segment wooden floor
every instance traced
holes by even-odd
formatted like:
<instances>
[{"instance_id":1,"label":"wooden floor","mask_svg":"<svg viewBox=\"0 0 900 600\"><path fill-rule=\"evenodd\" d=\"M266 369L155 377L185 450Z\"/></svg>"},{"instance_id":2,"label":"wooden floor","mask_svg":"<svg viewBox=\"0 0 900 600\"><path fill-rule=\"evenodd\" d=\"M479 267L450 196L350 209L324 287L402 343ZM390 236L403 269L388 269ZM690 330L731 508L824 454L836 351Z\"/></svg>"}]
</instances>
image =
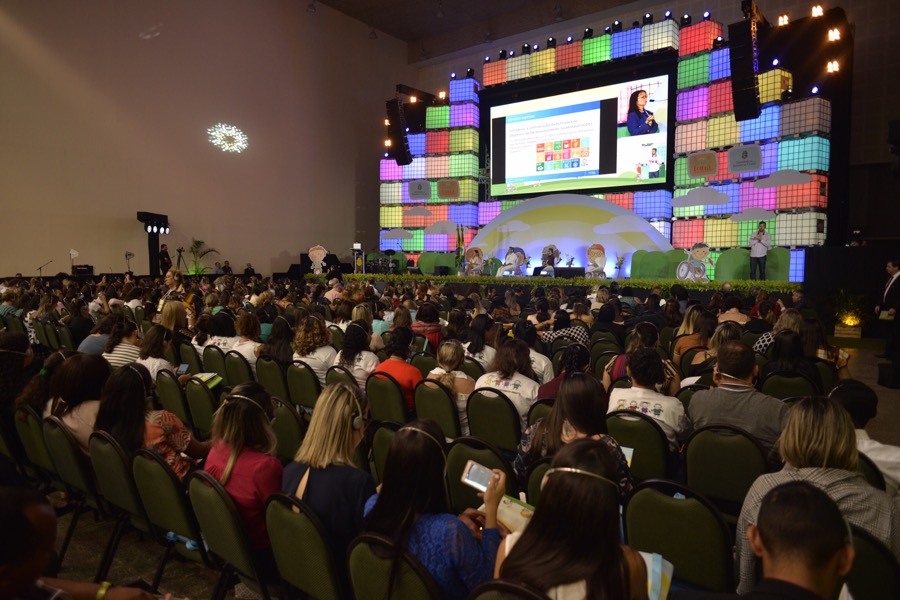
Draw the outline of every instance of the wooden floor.
<instances>
[{"instance_id":1,"label":"wooden floor","mask_svg":"<svg viewBox=\"0 0 900 600\"><path fill-rule=\"evenodd\" d=\"M877 364L882 361L875 358L876 350L860 349L850 349L851 357L850 368L854 377L865 382L877 390L879 397L878 416L870 424L868 429L871 437L885 443L900 445L900 391L877 386ZM113 525L111 521L97 522L90 515L85 515L80 520L63 567L59 576L79 580L92 580L106 541L112 530ZM151 581L163 548L148 539L140 540L135 533L129 533L122 541L108 578L118 586L139 580ZM218 574L200 565L181 561L173 557L168 566L160 587L162 593L170 592L176 597L188 597L194 600L210 598ZM59 523L59 539L61 540L71 516L64 516ZM229 592L229 598L234 598L233 592Z\"/></svg>"}]
</instances>

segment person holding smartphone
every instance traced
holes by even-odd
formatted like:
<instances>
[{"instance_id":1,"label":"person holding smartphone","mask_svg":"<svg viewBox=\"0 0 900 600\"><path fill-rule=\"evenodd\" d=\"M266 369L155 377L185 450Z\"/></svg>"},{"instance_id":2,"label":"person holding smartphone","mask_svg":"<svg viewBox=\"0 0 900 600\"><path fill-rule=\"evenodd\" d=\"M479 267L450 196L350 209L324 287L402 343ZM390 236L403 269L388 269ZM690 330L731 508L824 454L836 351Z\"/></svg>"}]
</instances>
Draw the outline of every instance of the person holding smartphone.
<instances>
[{"instance_id":1,"label":"person holding smartphone","mask_svg":"<svg viewBox=\"0 0 900 600\"><path fill-rule=\"evenodd\" d=\"M757 280L757 268L759 271L759 280L766 280L765 270L767 253L771 247L771 235L766 232L766 221L760 221L758 225L758 231L750 236L749 242L750 248L750 276L751 280Z\"/></svg>"}]
</instances>

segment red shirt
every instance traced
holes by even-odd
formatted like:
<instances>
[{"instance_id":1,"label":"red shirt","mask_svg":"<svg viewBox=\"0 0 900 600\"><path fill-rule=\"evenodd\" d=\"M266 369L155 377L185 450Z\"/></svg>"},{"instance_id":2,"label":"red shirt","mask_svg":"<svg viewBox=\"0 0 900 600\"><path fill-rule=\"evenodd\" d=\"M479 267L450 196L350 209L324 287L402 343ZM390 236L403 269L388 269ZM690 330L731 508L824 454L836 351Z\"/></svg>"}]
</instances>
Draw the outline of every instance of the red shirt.
<instances>
[{"instance_id":1,"label":"red shirt","mask_svg":"<svg viewBox=\"0 0 900 600\"><path fill-rule=\"evenodd\" d=\"M281 492L282 475L283 469L281 464L275 457L246 448L237 458L227 482L224 487L234 501L245 525L252 546L257 549L271 547L265 524L265 502L272 495ZM219 480L224 471L230 454L230 448L221 441L217 441L213 446L206 460L205 470Z\"/></svg>"},{"instance_id":2,"label":"red shirt","mask_svg":"<svg viewBox=\"0 0 900 600\"><path fill-rule=\"evenodd\" d=\"M411 410L414 408L414 403L413 392L417 383L423 379L423 375L419 369L404 361L390 358L380 364L378 368L373 372L377 373L380 372L389 374L399 383L406 400L407 408Z\"/></svg>"}]
</instances>

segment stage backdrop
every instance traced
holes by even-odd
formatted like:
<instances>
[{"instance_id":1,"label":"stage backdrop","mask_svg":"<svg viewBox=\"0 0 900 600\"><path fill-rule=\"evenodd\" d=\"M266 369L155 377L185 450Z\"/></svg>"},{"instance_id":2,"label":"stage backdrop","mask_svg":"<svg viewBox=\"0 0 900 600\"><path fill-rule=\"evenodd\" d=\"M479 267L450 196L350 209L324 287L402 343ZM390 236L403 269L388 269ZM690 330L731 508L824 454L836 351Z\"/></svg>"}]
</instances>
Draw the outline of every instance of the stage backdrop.
<instances>
[{"instance_id":1,"label":"stage backdrop","mask_svg":"<svg viewBox=\"0 0 900 600\"><path fill-rule=\"evenodd\" d=\"M509 246L516 246L524 249L532 267L540 265L541 252L544 246L555 243L561 254L560 266L565 266L570 256L574 257L573 267L587 266L586 248L598 242L604 246L607 259L605 271L608 277L630 277L632 254L638 250L666 252L673 249L668 240L648 222L631 211L604 200L578 194L554 194L530 199L502 213L482 228L469 245L482 248L486 260L495 257L502 261ZM625 257L620 271L616 271L617 257Z\"/></svg>"}]
</instances>

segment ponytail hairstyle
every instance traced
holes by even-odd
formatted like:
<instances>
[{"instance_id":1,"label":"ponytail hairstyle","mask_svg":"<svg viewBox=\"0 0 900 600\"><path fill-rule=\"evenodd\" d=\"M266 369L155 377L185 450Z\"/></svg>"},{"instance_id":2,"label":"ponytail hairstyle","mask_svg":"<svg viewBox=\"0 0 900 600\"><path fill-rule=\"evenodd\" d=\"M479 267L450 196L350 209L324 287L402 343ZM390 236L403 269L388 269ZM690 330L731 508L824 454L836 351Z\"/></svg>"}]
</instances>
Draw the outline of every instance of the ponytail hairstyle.
<instances>
[{"instance_id":1,"label":"ponytail hairstyle","mask_svg":"<svg viewBox=\"0 0 900 600\"><path fill-rule=\"evenodd\" d=\"M439 367L445 371L437 380L451 390L455 390L455 378L454 371L460 370L465 360L465 350L460 342L452 339L442 341L439 347L436 359L438 368Z\"/></svg>"},{"instance_id":2,"label":"ponytail hairstyle","mask_svg":"<svg viewBox=\"0 0 900 600\"><path fill-rule=\"evenodd\" d=\"M573 378L577 373L583 373L590 363L590 352L587 347L579 343L573 343L565 348L561 357L560 366L561 372L565 374L565 379Z\"/></svg>"},{"instance_id":3,"label":"ponytail hairstyle","mask_svg":"<svg viewBox=\"0 0 900 600\"><path fill-rule=\"evenodd\" d=\"M59 366L68 358L76 354L76 351L68 349L61 349L54 352L44 360L41 370L28 383L16 400L16 408L30 406L39 414L43 414L45 407L50 398L50 381Z\"/></svg>"},{"instance_id":4,"label":"ponytail hairstyle","mask_svg":"<svg viewBox=\"0 0 900 600\"><path fill-rule=\"evenodd\" d=\"M245 448L272 455L276 446L276 438L270 422L274 417L274 408L271 397L263 386L254 382L236 385L213 416L212 435L213 440L222 442L229 448L229 456L219 482L224 486L228 481L238 458Z\"/></svg>"},{"instance_id":5,"label":"ponytail hairstyle","mask_svg":"<svg viewBox=\"0 0 900 600\"><path fill-rule=\"evenodd\" d=\"M124 339L132 336L137 329L137 325L131 321L125 320L121 320L116 322L113 326L106 344L104 348L104 353L109 353L113 352L114 348L119 345L122 341Z\"/></svg>"},{"instance_id":6,"label":"ponytail hairstyle","mask_svg":"<svg viewBox=\"0 0 900 600\"><path fill-rule=\"evenodd\" d=\"M489 316L485 314L480 314L473 318L468 330L467 335L468 346L467 350L470 354L474 355L482 351L487 344L487 339L488 333L494 325L493 319Z\"/></svg>"}]
</instances>

